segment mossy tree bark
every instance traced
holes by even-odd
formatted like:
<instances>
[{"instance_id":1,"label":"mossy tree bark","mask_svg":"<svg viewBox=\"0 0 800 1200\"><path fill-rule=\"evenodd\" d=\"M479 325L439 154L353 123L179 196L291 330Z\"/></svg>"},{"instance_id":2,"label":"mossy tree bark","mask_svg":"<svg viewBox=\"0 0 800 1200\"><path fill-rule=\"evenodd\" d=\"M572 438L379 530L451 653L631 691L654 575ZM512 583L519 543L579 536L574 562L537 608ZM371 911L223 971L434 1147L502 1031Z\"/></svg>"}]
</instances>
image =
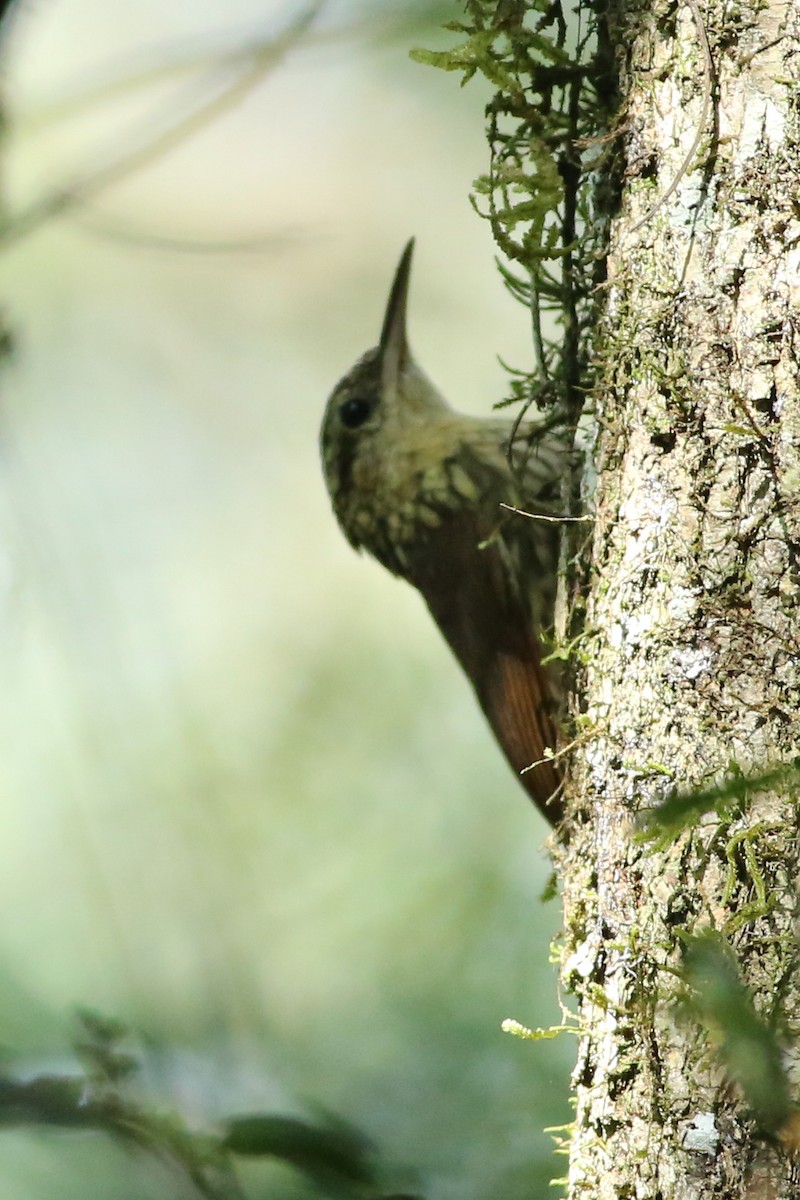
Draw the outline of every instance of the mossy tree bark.
<instances>
[{"instance_id":1,"label":"mossy tree bark","mask_svg":"<svg viewBox=\"0 0 800 1200\"><path fill-rule=\"evenodd\" d=\"M797 946L799 856L796 789L790 772L779 786L750 789L744 803L711 807L693 825L655 843L638 839L635 814L659 804L672 792L704 788L734 775L754 776L796 756L800 747L800 99L800 6L793 0L744 1L734 9L716 1L616 10L612 23L621 63L626 155L621 209L612 232L597 404L599 476L585 683L587 736L573 768L575 820L563 861L568 946L563 977L578 997L583 1034L576 1075L577 1109L569 1172L569 1199L800 1197L787 1129L765 1129L741 1081L751 1066L745 1045L725 1047L725 1016L701 995L699 1016L683 974L686 939L712 928L731 949L757 1012L785 1048L791 1095L800 1102L796 1061L800 1030L800 968ZM703 115L708 98L706 135L689 171L671 188ZM709 79L698 18L707 32L714 72Z\"/></svg>"}]
</instances>

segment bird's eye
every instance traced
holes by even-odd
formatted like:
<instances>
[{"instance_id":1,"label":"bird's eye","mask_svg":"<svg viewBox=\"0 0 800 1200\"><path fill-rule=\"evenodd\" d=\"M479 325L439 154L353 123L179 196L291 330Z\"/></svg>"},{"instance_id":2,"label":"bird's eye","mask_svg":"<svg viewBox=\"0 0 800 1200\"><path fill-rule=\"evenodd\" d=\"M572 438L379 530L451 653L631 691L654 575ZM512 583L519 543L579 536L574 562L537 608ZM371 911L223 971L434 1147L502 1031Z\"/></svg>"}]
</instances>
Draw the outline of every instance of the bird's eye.
<instances>
[{"instance_id":1,"label":"bird's eye","mask_svg":"<svg viewBox=\"0 0 800 1200\"><path fill-rule=\"evenodd\" d=\"M342 403L339 410L340 418L344 426L350 429L354 429L362 425L371 413L373 406L370 400L363 397L351 397Z\"/></svg>"}]
</instances>

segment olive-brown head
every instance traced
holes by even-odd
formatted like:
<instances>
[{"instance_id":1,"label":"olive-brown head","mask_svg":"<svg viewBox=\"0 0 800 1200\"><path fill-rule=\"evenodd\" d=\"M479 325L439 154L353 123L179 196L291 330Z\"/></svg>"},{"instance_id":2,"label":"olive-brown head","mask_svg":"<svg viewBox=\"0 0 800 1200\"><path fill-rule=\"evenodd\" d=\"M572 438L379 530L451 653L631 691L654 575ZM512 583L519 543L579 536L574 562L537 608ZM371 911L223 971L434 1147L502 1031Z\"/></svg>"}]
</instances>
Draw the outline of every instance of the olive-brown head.
<instances>
[{"instance_id":1,"label":"olive-brown head","mask_svg":"<svg viewBox=\"0 0 800 1200\"><path fill-rule=\"evenodd\" d=\"M456 426L469 419L455 414L412 357L406 333L406 314L414 239L406 245L393 279L378 346L368 351L338 383L328 402L321 429L320 442L325 478L337 518L348 540L357 548L365 548L396 573L403 573L395 551L413 533L411 526L420 492L426 488L426 475L439 471L443 449L452 441Z\"/></svg>"}]
</instances>

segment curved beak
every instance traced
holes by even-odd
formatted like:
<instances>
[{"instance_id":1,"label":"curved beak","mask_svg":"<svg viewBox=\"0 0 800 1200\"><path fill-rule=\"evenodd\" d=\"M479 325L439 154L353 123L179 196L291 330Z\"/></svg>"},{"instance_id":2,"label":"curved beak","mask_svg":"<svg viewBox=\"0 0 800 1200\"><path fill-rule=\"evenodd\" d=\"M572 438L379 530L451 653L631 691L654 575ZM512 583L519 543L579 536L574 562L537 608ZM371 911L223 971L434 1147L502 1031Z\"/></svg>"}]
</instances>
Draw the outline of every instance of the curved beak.
<instances>
[{"instance_id":1,"label":"curved beak","mask_svg":"<svg viewBox=\"0 0 800 1200\"><path fill-rule=\"evenodd\" d=\"M381 363L381 374L382 390L395 388L409 355L409 351L406 333L406 314L411 265L415 240L411 237L404 250L395 273L386 308L379 344Z\"/></svg>"}]
</instances>

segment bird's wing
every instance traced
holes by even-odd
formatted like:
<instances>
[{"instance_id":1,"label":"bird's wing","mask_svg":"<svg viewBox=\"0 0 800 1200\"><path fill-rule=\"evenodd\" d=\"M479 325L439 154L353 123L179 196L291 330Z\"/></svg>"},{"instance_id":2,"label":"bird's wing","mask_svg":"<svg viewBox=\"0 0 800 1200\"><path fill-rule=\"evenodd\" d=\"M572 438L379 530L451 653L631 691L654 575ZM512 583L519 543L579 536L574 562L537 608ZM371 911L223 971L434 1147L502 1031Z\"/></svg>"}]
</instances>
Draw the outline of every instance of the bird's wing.
<instances>
[{"instance_id":1,"label":"bird's wing","mask_svg":"<svg viewBox=\"0 0 800 1200\"><path fill-rule=\"evenodd\" d=\"M479 513L472 508L442 514L438 527L431 529L408 550L406 577L421 592L437 624L471 682L481 706L508 761L535 803L552 823L562 818L560 775L555 764L548 759L547 748L555 748L554 695L546 670L541 663L541 649L532 624L530 609L522 594L513 560L503 534L482 527ZM539 765L519 774L534 763Z\"/></svg>"}]
</instances>

